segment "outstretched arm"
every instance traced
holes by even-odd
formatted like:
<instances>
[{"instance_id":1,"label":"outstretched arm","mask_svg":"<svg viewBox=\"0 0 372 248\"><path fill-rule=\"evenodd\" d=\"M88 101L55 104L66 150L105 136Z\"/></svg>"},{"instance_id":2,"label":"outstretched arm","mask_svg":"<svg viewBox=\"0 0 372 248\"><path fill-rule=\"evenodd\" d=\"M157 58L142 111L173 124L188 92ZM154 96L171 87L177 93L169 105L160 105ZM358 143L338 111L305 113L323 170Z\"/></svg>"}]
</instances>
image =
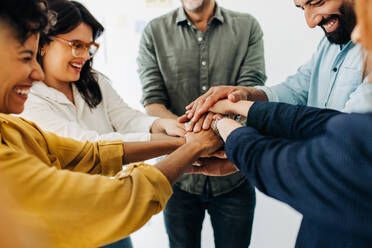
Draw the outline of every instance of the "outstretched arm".
<instances>
[{"instance_id":1,"label":"outstretched arm","mask_svg":"<svg viewBox=\"0 0 372 248\"><path fill-rule=\"evenodd\" d=\"M363 218L372 210L371 206L365 204L366 200L371 198L370 184L372 175L370 164L372 160L371 154L365 152L363 148L370 147L370 139L365 136L368 130L368 125L362 126L355 125L342 115L336 117L328 124L324 133L314 138L295 140L281 139L263 135L250 127L242 127L235 130L228 136L225 149L230 161L237 166L252 184L266 194L290 205L308 217L327 224L332 223L337 226L343 226L344 219L357 218ZM365 231L371 233L372 227Z\"/></svg>"},{"instance_id":2,"label":"outstretched arm","mask_svg":"<svg viewBox=\"0 0 372 248\"><path fill-rule=\"evenodd\" d=\"M263 134L276 137L291 138L306 138L315 136L323 133L325 129L325 125L329 119L342 113L337 111L303 106L299 106L281 103L263 102L239 101L241 102L233 103L227 100L223 100L216 103L210 110L216 113L226 114L231 113L248 117L247 118L247 126L253 127Z\"/></svg>"}]
</instances>

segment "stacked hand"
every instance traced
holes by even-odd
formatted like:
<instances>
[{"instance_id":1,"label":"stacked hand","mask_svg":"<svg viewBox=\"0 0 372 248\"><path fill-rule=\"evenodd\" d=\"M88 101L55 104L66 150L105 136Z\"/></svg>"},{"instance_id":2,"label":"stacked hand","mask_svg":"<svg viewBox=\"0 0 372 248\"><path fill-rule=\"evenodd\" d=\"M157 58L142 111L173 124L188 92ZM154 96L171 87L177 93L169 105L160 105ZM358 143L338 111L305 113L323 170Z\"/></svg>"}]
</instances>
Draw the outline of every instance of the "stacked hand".
<instances>
[{"instance_id":1,"label":"stacked hand","mask_svg":"<svg viewBox=\"0 0 372 248\"><path fill-rule=\"evenodd\" d=\"M243 125L231 119L225 118L221 119L222 115L231 114L242 114L238 111L244 110L246 114L253 103L245 101L245 104L234 105L234 103L247 99L247 94L246 87L221 86L211 88L207 93L201 96L185 108L188 110L184 115L178 118L178 122L185 123L186 130L190 132L194 132L194 134L190 133L186 134L186 139L199 132L203 133L203 130L210 130L211 125L213 120L220 119L215 127L221 138L225 141L230 133ZM223 176L231 174L237 171L236 167L226 159L226 155L224 151L218 151L218 153L212 153L208 153L203 154L205 158L201 158L197 161L200 166L192 166L187 173L200 174L215 176ZM206 142L206 140L201 140L198 142Z\"/></svg>"},{"instance_id":2,"label":"stacked hand","mask_svg":"<svg viewBox=\"0 0 372 248\"><path fill-rule=\"evenodd\" d=\"M151 129L152 133L161 133L171 136L185 137L184 136L186 133L185 129L185 125L176 121L177 120L169 119L162 119L162 118L154 121L154 122Z\"/></svg>"},{"instance_id":3,"label":"stacked hand","mask_svg":"<svg viewBox=\"0 0 372 248\"><path fill-rule=\"evenodd\" d=\"M194 128L194 132L189 132L185 135L186 139L186 143L190 143L199 144L203 147L202 149L203 151L200 156L201 157L197 162L198 166L193 166L186 172L192 174L202 174L212 176L223 176L231 174L237 171L236 167L230 162L225 158L227 158L224 150L219 150L223 145L221 138L222 137L218 137L214 131L208 127L212 121L214 117L219 117L221 116L211 112L204 115L199 119ZM207 122L209 123L205 126L203 125ZM235 121L229 119L229 121Z\"/></svg>"}]
</instances>

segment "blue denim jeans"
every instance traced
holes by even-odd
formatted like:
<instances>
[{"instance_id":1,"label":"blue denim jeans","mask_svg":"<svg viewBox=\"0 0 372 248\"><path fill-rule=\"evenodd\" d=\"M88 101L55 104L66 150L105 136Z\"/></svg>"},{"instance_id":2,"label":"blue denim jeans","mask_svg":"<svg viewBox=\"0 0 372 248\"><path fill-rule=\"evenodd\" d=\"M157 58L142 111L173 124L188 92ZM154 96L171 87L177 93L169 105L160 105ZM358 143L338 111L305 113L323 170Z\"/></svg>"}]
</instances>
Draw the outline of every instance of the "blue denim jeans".
<instances>
[{"instance_id":1,"label":"blue denim jeans","mask_svg":"<svg viewBox=\"0 0 372 248\"><path fill-rule=\"evenodd\" d=\"M117 241L108 245L101 247L104 248L133 248L132 243L130 237L127 237L127 238Z\"/></svg>"},{"instance_id":2,"label":"blue denim jeans","mask_svg":"<svg viewBox=\"0 0 372 248\"><path fill-rule=\"evenodd\" d=\"M202 195L197 195L186 192L182 190L177 186L173 186L173 194L166 206L164 212L164 217L166 229L169 239L170 248L199 248L201 245L201 233L202 225L206 209L209 213L214 233L215 248L247 248L250 244L251 235L255 204L256 201L254 188L247 182L244 183L230 192L217 196L212 196L208 184L208 179Z\"/></svg>"}]
</instances>

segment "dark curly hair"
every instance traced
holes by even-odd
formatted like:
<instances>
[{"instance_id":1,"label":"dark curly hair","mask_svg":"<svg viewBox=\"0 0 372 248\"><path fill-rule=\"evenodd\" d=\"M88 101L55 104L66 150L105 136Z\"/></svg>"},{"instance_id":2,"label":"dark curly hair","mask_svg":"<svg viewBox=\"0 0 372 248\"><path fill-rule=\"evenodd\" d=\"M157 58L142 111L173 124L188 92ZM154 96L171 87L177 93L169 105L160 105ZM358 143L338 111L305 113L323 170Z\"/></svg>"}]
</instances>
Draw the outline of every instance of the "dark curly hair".
<instances>
[{"instance_id":1,"label":"dark curly hair","mask_svg":"<svg viewBox=\"0 0 372 248\"><path fill-rule=\"evenodd\" d=\"M15 34L15 38L23 44L27 39L30 35L39 33L47 30L48 27L53 16L48 10L48 6L46 0L0 0L0 21L4 22L12 28Z\"/></svg>"},{"instance_id":2,"label":"dark curly hair","mask_svg":"<svg viewBox=\"0 0 372 248\"><path fill-rule=\"evenodd\" d=\"M39 49L42 49L44 45L48 44L52 41L49 37L70 32L82 23L84 23L91 27L93 31L93 40L95 40L104 32L104 28L84 6L80 2L65 0L48 0L49 8L57 14L57 20L54 26L45 34L40 36ZM76 86L83 98L90 108L95 108L102 100L102 95L98 83L98 76L92 68L93 61L91 57L84 65L81 72L79 80L75 82L73 82ZM42 66L42 59L39 51L38 59Z\"/></svg>"}]
</instances>

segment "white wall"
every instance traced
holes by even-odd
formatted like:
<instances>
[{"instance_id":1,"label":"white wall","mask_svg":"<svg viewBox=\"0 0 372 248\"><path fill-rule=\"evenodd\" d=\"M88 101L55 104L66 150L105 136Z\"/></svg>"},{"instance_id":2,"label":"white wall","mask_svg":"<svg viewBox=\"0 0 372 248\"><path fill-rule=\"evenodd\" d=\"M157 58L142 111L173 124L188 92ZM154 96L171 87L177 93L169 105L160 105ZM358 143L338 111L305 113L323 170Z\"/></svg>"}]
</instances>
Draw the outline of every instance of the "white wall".
<instances>
[{"instance_id":1,"label":"white wall","mask_svg":"<svg viewBox=\"0 0 372 248\"><path fill-rule=\"evenodd\" d=\"M141 94L140 84L137 74L136 58L141 28L146 22L179 6L179 0L84 0L83 2L107 28L101 43L102 47L95 61L95 67L109 76L117 89L127 103L136 108L143 109L139 102ZM307 61L310 57L322 35L321 30L311 30L307 27L301 10L295 8L292 0L219 0L219 4L224 7L242 12L247 12L255 16L261 24L265 35L265 55L268 78L267 84L272 85L280 82L296 71L297 67ZM293 247L301 218L300 215L285 205L258 193L251 248L284 248ZM161 215L155 217L143 228L131 236L136 248L159 247L167 247L168 242ZM213 233L208 219L204 222L202 238L202 247L207 248L214 247L213 240ZM150 2L158 2L163 6L153 7L146 5Z\"/></svg>"}]
</instances>

